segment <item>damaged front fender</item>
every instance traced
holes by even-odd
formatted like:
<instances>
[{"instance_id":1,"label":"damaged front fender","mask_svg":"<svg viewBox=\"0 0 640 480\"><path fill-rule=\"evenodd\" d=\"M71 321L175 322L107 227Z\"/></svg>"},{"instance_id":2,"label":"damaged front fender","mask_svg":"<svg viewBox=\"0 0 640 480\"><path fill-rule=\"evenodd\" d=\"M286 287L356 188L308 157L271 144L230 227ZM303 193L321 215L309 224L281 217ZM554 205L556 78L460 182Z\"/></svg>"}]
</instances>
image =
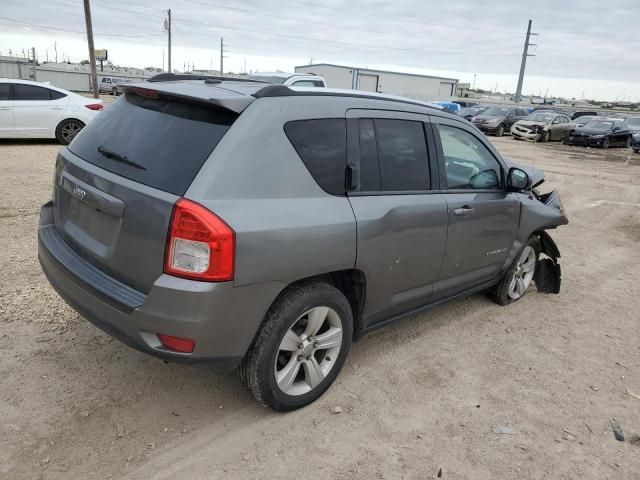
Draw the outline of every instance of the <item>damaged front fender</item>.
<instances>
[{"instance_id":1,"label":"damaged front fender","mask_svg":"<svg viewBox=\"0 0 640 480\"><path fill-rule=\"evenodd\" d=\"M541 253L547 257L539 259L538 264L533 279L539 292L546 293L552 293L557 294L560 292L561 278L561 268L558 260L560 257L559 249L548 233L544 231L539 231L536 234L540 240L541 248Z\"/></svg>"},{"instance_id":2,"label":"damaged front fender","mask_svg":"<svg viewBox=\"0 0 640 480\"><path fill-rule=\"evenodd\" d=\"M551 237L545 230L553 229L559 226L568 224L568 219L558 193L554 191L544 194L540 194L534 189L531 194L521 200L521 213L519 231L519 240L524 243L532 234L539 238L541 249L541 256L534 277L538 292L559 294L561 282L561 270L559 262L560 254L559 249Z\"/></svg>"}]
</instances>

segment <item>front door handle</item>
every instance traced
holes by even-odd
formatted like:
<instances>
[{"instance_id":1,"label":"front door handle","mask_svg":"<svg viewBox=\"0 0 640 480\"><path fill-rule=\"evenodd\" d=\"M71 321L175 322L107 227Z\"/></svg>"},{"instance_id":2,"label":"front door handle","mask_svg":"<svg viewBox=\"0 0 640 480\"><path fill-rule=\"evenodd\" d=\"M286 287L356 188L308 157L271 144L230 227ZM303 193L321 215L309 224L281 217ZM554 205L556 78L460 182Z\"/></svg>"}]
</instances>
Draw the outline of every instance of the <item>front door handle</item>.
<instances>
[{"instance_id":1,"label":"front door handle","mask_svg":"<svg viewBox=\"0 0 640 480\"><path fill-rule=\"evenodd\" d=\"M462 207L454 209L453 213L457 216L467 216L471 214L476 210L466 205Z\"/></svg>"},{"instance_id":2,"label":"front door handle","mask_svg":"<svg viewBox=\"0 0 640 480\"><path fill-rule=\"evenodd\" d=\"M13 107L0 107L0 110L9 110Z\"/></svg>"},{"instance_id":3,"label":"front door handle","mask_svg":"<svg viewBox=\"0 0 640 480\"><path fill-rule=\"evenodd\" d=\"M64 109L64 107L49 107L53 110L60 110Z\"/></svg>"}]
</instances>

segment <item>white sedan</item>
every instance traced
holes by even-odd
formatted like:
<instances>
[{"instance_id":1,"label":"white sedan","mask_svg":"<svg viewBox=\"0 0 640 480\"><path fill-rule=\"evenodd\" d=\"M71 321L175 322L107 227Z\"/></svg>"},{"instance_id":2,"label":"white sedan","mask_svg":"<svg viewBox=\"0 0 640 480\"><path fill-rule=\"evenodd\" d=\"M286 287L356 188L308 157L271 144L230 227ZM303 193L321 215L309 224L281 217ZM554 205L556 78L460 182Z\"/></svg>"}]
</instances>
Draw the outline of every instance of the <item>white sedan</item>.
<instances>
[{"instance_id":1,"label":"white sedan","mask_svg":"<svg viewBox=\"0 0 640 480\"><path fill-rule=\"evenodd\" d=\"M88 98L47 84L25 80L0 78L0 138L54 138L63 145L70 143L78 132L103 109L102 100Z\"/></svg>"}]
</instances>

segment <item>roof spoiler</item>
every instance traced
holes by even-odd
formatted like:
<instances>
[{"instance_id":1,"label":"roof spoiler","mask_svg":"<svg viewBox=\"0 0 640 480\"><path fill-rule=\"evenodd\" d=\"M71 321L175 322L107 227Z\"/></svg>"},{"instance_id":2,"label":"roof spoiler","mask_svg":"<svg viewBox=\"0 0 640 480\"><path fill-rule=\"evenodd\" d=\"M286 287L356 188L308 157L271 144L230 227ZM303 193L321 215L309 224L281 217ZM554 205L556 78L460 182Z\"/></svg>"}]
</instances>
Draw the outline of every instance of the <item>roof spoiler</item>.
<instances>
[{"instance_id":1,"label":"roof spoiler","mask_svg":"<svg viewBox=\"0 0 640 480\"><path fill-rule=\"evenodd\" d=\"M149 98L162 99L172 99L179 102L203 105L207 105L228 110L236 114L242 113L255 99L248 95L238 95L222 96L218 98L210 98L186 95L159 88L152 88L148 87L143 84L125 85L123 89L126 94L131 94Z\"/></svg>"},{"instance_id":2,"label":"roof spoiler","mask_svg":"<svg viewBox=\"0 0 640 480\"><path fill-rule=\"evenodd\" d=\"M154 76L148 79L149 82L165 82L187 80L203 80L207 83L219 83L225 81L233 81L255 83L267 83L262 81L250 79L232 77L189 74L162 73Z\"/></svg>"}]
</instances>

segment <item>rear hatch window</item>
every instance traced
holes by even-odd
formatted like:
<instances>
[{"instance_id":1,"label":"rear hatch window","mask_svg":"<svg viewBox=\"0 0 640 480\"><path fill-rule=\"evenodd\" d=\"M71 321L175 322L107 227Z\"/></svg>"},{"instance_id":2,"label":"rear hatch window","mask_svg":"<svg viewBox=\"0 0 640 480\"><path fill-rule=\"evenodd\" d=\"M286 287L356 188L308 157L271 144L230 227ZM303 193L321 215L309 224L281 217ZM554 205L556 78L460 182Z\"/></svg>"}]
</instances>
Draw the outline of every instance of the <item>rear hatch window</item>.
<instances>
[{"instance_id":1,"label":"rear hatch window","mask_svg":"<svg viewBox=\"0 0 640 480\"><path fill-rule=\"evenodd\" d=\"M97 116L76 138L68 148L71 152L94 165L129 179L179 196L183 195L208 157L235 120L238 115L227 110L171 97L154 98L128 93Z\"/></svg>"}]
</instances>

